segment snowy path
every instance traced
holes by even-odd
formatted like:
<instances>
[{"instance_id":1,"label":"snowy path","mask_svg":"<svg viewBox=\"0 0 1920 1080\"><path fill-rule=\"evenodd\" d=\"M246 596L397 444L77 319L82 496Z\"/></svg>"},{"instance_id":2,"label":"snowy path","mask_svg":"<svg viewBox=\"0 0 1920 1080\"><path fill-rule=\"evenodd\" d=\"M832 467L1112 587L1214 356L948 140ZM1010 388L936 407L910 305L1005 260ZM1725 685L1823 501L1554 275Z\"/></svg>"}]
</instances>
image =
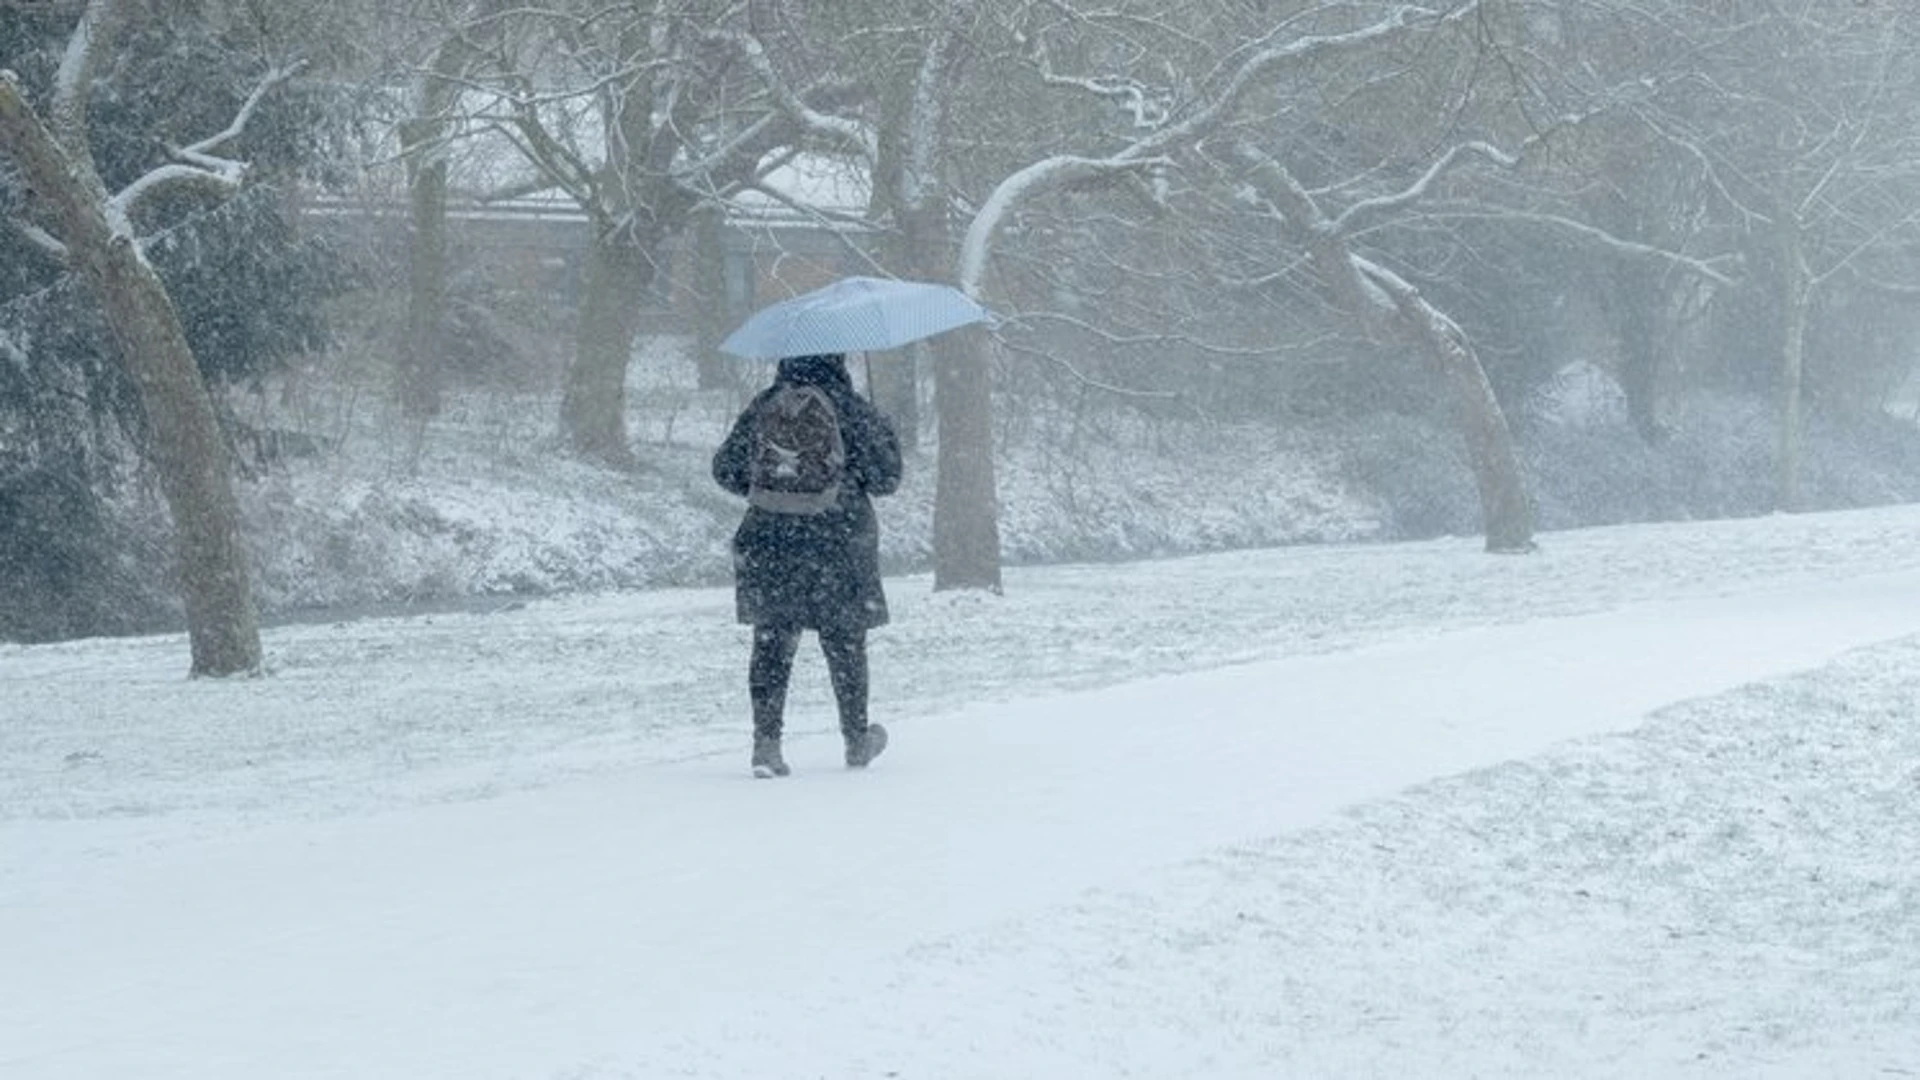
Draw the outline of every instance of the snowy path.
<instances>
[{"instance_id":1,"label":"snowy path","mask_svg":"<svg viewBox=\"0 0 1920 1080\"><path fill-rule=\"evenodd\" d=\"M1430 779L1535 754L1567 739L1632 728L1657 707L1827 662L1847 649L1920 631L1920 572L1904 572L1484 628L973 709L897 729L895 750L868 775L841 773L828 739L801 739L790 754L799 775L779 784L744 780L732 752L505 796L365 817L276 822L219 840L26 867L0 905L0 1074L25 1077L520 1077L601 1062L642 1075L695 1075L718 1049L698 1040L717 1017L783 1029L782 1005L828 980L883 979L895 956L942 939L1049 909L1174 863L1319 823L1335 810Z\"/></svg>"}]
</instances>

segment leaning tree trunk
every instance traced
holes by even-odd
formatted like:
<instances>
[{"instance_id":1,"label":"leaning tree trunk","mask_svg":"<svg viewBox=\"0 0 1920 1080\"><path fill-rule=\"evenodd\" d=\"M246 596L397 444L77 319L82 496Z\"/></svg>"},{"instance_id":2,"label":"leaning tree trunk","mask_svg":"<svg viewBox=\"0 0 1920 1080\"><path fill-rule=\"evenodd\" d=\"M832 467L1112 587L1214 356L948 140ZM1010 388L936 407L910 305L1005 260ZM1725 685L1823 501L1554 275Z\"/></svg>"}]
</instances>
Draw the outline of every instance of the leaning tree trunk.
<instances>
[{"instance_id":1,"label":"leaning tree trunk","mask_svg":"<svg viewBox=\"0 0 1920 1080\"><path fill-rule=\"evenodd\" d=\"M122 360L136 382L153 437L152 454L178 535L181 574L194 675L225 675L257 671L263 660L257 620L239 540L239 511L214 410L166 288L129 239L117 236L104 250L84 256L85 271L98 287Z\"/></svg>"},{"instance_id":2,"label":"leaning tree trunk","mask_svg":"<svg viewBox=\"0 0 1920 1080\"><path fill-rule=\"evenodd\" d=\"M579 321L574 362L569 368L562 406L562 431L570 446L580 455L620 467L628 467L634 462L626 431L626 377L638 324L639 299L651 280L650 262L630 239L602 236L590 249L586 284Z\"/></svg>"},{"instance_id":3,"label":"leaning tree trunk","mask_svg":"<svg viewBox=\"0 0 1920 1080\"><path fill-rule=\"evenodd\" d=\"M1481 503L1486 551L1500 553L1534 551L1532 510L1506 418L1468 336L1455 320L1429 302L1415 286L1390 271L1355 255L1345 235L1323 214L1309 192L1276 160L1244 142L1234 149L1247 164L1254 186L1281 209L1288 228L1303 242L1309 258L1343 306L1370 324L1413 342L1436 365L1450 389L1455 420L1462 434Z\"/></svg>"},{"instance_id":4,"label":"leaning tree trunk","mask_svg":"<svg viewBox=\"0 0 1920 1080\"><path fill-rule=\"evenodd\" d=\"M57 140L23 99L12 76L0 72L0 145L17 160L28 182L57 221L71 264L96 291L117 347L117 357L137 391L151 431L150 452L176 531L193 675L219 676L258 671L262 657L258 623L239 540L239 512L231 484L228 457L210 398L166 288L131 236L108 224L106 191L91 160Z\"/></svg>"},{"instance_id":5,"label":"leaning tree trunk","mask_svg":"<svg viewBox=\"0 0 1920 1080\"><path fill-rule=\"evenodd\" d=\"M1413 291L1393 296L1409 334L1419 340L1442 374L1452 394L1454 414L1465 443L1483 511L1486 551L1497 553L1520 553L1534 550L1532 510L1508 424L1479 359L1464 331L1450 318Z\"/></svg>"},{"instance_id":6,"label":"leaning tree trunk","mask_svg":"<svg viewBox=\"0 0 1920 1080\"><path fill-rule=\"evenodd\" d=\"M984 336L977 328L953 331L932 341L939 437L934 515L935 590L978 589L1002 590L997 496L992 446L991 376Z\"/></svg>"}]
</instances>

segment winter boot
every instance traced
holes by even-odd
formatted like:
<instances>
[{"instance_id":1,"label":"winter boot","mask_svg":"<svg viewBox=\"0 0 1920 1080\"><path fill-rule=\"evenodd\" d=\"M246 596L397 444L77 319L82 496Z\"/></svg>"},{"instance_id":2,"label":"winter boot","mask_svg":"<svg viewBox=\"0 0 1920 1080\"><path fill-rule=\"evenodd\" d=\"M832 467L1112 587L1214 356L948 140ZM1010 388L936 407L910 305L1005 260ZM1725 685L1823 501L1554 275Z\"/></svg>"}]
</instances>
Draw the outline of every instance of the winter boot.
<instances>
[{"instance_id":1,"label":"winter boot","mask_svg":"<svg viewBox=\"0 0 1920 1080\"><path fill-rule=\"evenodd\" d=\"M757 736L754 739L751 763L753 776L762 779L789 776L790 770L783 758L781 750L781 739L777 736Z\"/></svg>"},{"instance_id":2,"label":"winter boot","mask_svg":"<svg viewBox=\"0 0 1920 1080\"><path fill-rule=\"evenodd\" d=\"M885 750L888 740L887 730L879 723L869 723L862 732L844 732L846 747L845 759L847 767L858 769L866 767Z\"/></svg>"}]
</instances>

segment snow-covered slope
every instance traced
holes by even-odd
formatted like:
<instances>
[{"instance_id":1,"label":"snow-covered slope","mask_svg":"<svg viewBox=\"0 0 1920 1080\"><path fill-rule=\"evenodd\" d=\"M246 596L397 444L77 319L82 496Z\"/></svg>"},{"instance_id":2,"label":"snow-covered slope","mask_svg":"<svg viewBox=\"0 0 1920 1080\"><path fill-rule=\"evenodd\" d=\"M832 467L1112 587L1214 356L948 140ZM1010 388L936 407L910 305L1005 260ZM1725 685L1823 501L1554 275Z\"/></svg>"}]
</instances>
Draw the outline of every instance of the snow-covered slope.
<instances>
[{"instance_id":1,"label":"snow-covered slope","mask_svg":"<svg viewBox=\"0 0 1920 1080\"><path fill-rule=\"evenodd\" d=\"M875 634L876 705L896 744L868 774L841 771L818 656L804 654L793 708L795 778L755 783L744 772L744 638L722 589L577 598L484 613L270 630L273 675L256 681L186 682L184 642L170 637L0 648L0 1072L10 1076L362 1077L1876 1075L1920 1062L1920 827L1910 809L1920 790L1920 674L1920 508L1550 535L1538 557L1492 558L1467 541L1244 553L1159 563L1021 569L1004 597L929 595L924 578L892 579L897 624Z\"/></svg>"}]
</instances>

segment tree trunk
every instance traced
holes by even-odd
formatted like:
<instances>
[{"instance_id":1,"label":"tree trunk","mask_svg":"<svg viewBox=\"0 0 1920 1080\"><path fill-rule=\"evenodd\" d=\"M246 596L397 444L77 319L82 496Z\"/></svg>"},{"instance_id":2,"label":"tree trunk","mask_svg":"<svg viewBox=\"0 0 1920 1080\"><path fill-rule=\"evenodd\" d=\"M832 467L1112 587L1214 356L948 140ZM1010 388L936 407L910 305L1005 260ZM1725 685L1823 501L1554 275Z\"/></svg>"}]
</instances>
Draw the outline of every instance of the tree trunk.
<instances>
[{"instance_id":1,"label":"tree trunk","mask_svg":"<svg viewBox=\"0 0 1920 1080\"><path fill-rule=\"evenodd\" d=\"M1534 551L1533 512L1505 416L1469 337L1452 318L1434 306L1410 283L1386 269L1355 256L1345 235L1333 228L1310 195L1278 161L1248 144L1240 144L1235 150L1250 167L1249 175L1258 190L1276 204L1342 307L1383 332L1391 332L1419 347L1436 364L1452 392L1454 417L1464 439L1481 504L1487 551L1500 554Z\"/></svg>"},{"instance_id":2,"label":"tree trunk","mask_svg":"<svg viewBox=\"0 0 1920 1080\"><path fill-rule=\"evenodd\" d=\"M442 412L448 347L446 319L447 263L446 205L448 189L448 140L454 133L448 117L458 106L464 68L475 55L475 44L461 31L442 42L419 85L417 115L399 126L409 185L409 280L407 335L398 365L396 390L404 416L423 425L413 433L417 441L424 433L424 422ZM503 4L498 0L488 0L473 6L471 14L477 21L492 16Z\"/></svg>"},{"instance_id":3,"label":"tree trunk","mask_svg":"<svg viewBox=\"0 0 1920 1080\"><path fill-rule=\"evenodd\" d=\"M129 239L117 236L104 251L86 255L87 273L99 289L124 364L133 376L153 435L152 455L176 529L193 675L217 676L257 672L263 659L257 619L240 542L238 504L231 485L229 462L210 399L166 288Z\"/></svg>"},{"instance_id":4,"label":"tree trunk","mask_svg":"<svg viewBox=\"0 0 1920 1080\"><path fill-rule=\"evenodd\" d=\"M995 470L992 450L991 373L983 333L974 327L943 334L931 342L934 360L939 438L934 516L935 591L976 588L999 592L1002 587Z\"/></svg>"},{"instance_id":5,"label":"tree trunk","mask_svg":"<svg viewBox=\"0 0 1920 1080\"><path fill-rule=\"evenodd\" d=\"M1612 317L1621 349L1621 384L1630 421L1641 438L1649 444L1660 442L1666 435L1659 421L1659 394L1660 372L1657 327L1664 298L1659 276L1638 265L1622 261L1612 268Z\"/></svg>"},{"instance_id":6,"label":"tree trunk","mask_svg":"<svg viewBox=\"0 0 1920 1080\"><path fill-rule=\"evenodd\" d=\"M106 190L83 146L63 147L28 106L10 75L0 75L0 145L18 162L30 186L51 210L73 266L97 292L115 341L119 361L137 390L153 437L150 451L176 530L193 675L219 676L259 671L262 655L257 619L239 540L239 514L226 450L210 398L165 286L129 235L115 232L108 221Z\"/></svg>"},{"instance_id":7,"label":"tree trunk","mask_svg":"<svg viewBox=\"0 0 1920 1080\"><path fill-rule=\"evenodd\" d=\"M920 444L919 372L927 362L931 348L928 343L920 342L903 348L890 355L877 358L869 368L871 395L876 405L894 423L903 451L910 453L916 451Z\"/></svg>"},{"instance_id":8,"label":"tree trunk","mask_svg":"<svg viewBox=\"0 0 1920 1080\"><path fill-rule=\"evenodd\" d=\"M444 362L444 330L446 283L446 230L447 162L435 145L440 136L440 125L424 117L403 126L410 171L409 230L409 286L407 336L400 360L397 389L404 416L422 422L440 413ZM431 107L434 94L427 94L427 105Z\"/></svg>"},{"instance_id":9,"label":"tree trunk","mask_svg":"<svg viewBox=\"0 0 1920 1080\"><path fill-rule=\"evenodd\" d=\"M1800 247L1797 228L1783 225L1783 243L1782 330L1776 470L1776 505L1781 512L1797 512L1803 507L1800 481L1803 419L1803 378L1806 330L1812 290Z\"/></svg>"},{"instance_id":10,"label":"tree trunk","mask_svg":"<svg viewBox=\"0 0 1920 1080\"><path fill-rule=\"evenodd\" d=\"M883 90L880 148L873 175L876 197L895 218L893 264L904 276L919 280L941 281L952 257L952 238L948 213L949 111L964 49L962 29L974 6L971 0L949 0L936 9L939 23L925 43L925 49L910 72L896 69L898 80ZM893 419L905 451L919 448L919 374L927 357L940 355L918 344L872 370L871 389L877 406ZM991 578L998 582L997 564ZM936 373L936 393L941 383Z\"/></svg>"},{"instance_id":11,"label":"tree trunk","mask_svg":"<svg viewBox=\"0 0 1920 1080\"><path fill-rule=\"evenodd\" d=\"M1430 305L1416 293L1394 296L1411 335L1421 342L1442 373L1452 393L1455 416L1466 445L1483 512L1486 551L1496 553L1522 553L1534 550L1532 510L1507 422L1482 365L1466 334L1452 319Z\"/></svg>"},{"instance_id":12,"label":"tree trunk","mask_svg":"<svg viewBox=\"0 0 1920 1080\"><path fill-rule=\"evenodd\" d=\"M634 464L625 423L625 384L638 322L639 301L651 279L650 262L631 240L604 236L590 248L587 278L578 328L575 359L568 372L563 399L561 421L563 435L575 453L624 469Z\"/></svg>"},{"instance_id":13,"label":"tree trunk","mask_svg":"<svg viewBox=\"0 0 1920 1080\"><path fill-rule=\"evenodd\" d=\"M402 149L409 169L409 295L407 340L400 359L397 388L404 415L422 423L441 412L446 345L445 325L447 265L446 210L448 171L446 139L449 127L446 116L456 103L460 85L457 78L470 47L464 39L456 38L442 44L420 86L418 115L401 126Z\"/></svg>"},{"instance_id":14,"label":"tree trunk","mask_svg":"<svg viewBox=\"0 0 1920 1080\"><path fill-rule=\"evenodd\" d=\"M940 281L954 261L944 188L934 184L934 194L924 195L916 205L902 202L897 211L899 227L894 238L897 248L894 261L906 276L917 280ZM917 449L920 418L918 391L919 373L924 361L933 355L930 345L924 343L901 351L896 361L879 365L874 391L878 405L895 421L905 450Z\"/></svg>"},{"instance_id":15,"label":"tree trunk","mask_svg":"<svg viewBox=\"0 0 1920 1080\"><path fill-rule=\"evenodd\" d=\"M734 385L727 357L719 351L719 344L731 330L737 314L729 303L725 222L725 212L718 204L706 204L694 213L692 220L692 280L697 379L700 390L715 390Z\"/></svg>"}]
</instances>

